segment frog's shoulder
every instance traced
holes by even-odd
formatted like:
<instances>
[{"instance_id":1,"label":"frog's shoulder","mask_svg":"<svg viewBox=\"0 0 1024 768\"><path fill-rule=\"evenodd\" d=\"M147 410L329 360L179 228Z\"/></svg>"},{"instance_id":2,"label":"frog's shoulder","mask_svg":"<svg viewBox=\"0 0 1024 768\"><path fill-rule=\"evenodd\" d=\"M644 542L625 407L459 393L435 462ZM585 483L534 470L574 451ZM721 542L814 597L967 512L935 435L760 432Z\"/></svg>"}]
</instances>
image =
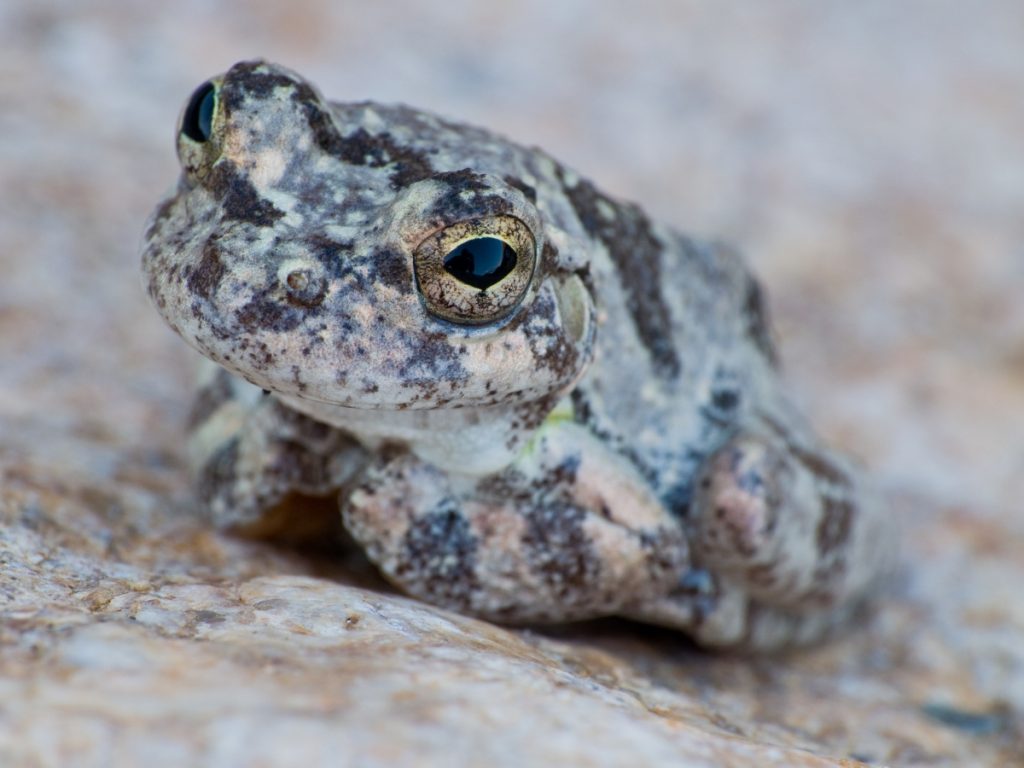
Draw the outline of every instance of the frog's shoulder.
<instances>
[{"instance_id":1,"label":"frog's shoulder","mask_svg":"<svg viewBox=\"0 0 1024 768\"><path fill-rule=\"evenodd\" d=\"M555 163L557 183L578 224L578 231L592 242L587 270L596 299L609 316L609 322L630 324L635 330L637 339L647 351L656 376L672 379L681 372L680 354L706 336L709 344L730 344L733 330L736 344L750 348L772 366L777 366L778 356L764 290L738 250L724 241L696 238L652 220L637 204L607 195L587 179Z\"/></svg>"}]
</instances>

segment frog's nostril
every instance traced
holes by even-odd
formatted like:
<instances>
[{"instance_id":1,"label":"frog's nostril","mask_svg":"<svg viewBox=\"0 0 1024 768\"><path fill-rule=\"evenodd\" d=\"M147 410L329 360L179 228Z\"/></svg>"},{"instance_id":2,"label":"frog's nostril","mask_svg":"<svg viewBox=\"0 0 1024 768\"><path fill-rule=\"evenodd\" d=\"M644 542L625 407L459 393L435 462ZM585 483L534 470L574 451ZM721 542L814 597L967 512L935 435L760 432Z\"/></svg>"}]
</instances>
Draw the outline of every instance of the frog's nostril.
<instances>
[{"instance_id":1,"label":"frog's nostril","mask_svg":"<svg viewBox=\"0 0 1024 768\"><path fill-rule=\"evenodd\" d=\"M326 282L322 276L313 273L310 269L304 268L290 270L284 278L284 283L287 299L292 304L309 308L315 307L323 301L326 291Z\"/></svg>"},{"instance_id":2,"label":"frog's nostril","mask_svg":"<svg viewBox=\"0 0 1024 768\"><path fill-rule=\"evenodd\" d=\"M194 141L202 143L208 140L212 133L212 124L214 111L216 104L216 89L212 82L207 81L192 94L182 119L182 133Z\"/></svg>"},{"instance_id":3,"label":"frog's nostril","mask_svg":"<svg viewBox=\"0 0 1024 768\"><path fill-rule=\"evenodd\" d=\"M307 272L303 270L297 270L288 274L286 281L288 286L292 291L301 292L307 288L309 283L309 276Z\"/></svg>"}]
</instances>

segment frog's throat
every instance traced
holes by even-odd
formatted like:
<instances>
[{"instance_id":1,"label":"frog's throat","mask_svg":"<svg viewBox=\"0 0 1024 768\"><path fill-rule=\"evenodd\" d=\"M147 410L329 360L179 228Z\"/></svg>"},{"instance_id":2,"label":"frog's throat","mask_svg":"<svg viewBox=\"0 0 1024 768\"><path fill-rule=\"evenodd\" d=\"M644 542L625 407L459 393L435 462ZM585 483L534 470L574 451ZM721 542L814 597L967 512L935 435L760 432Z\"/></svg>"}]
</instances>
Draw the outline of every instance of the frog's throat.
<instances>
[{"instance_id":1,"label":"frog's throat","mask_svg":"<svg viewBox=\"0 0 1024 768\"><path fill-rule=\"evenodd\" d=\"M388 443L403 445L420 458L448 472L470 475L483 475L498 471L515 461L544 418L561 411L557 408L547 413L542 412L531 418L524 418L524 411L534 407L543 411L544 404L499 405L450 409L367 410L334 405L279 393L278 398L288 407L351 434L369 449L376 450Z\"/></svg>"}]
</instances>

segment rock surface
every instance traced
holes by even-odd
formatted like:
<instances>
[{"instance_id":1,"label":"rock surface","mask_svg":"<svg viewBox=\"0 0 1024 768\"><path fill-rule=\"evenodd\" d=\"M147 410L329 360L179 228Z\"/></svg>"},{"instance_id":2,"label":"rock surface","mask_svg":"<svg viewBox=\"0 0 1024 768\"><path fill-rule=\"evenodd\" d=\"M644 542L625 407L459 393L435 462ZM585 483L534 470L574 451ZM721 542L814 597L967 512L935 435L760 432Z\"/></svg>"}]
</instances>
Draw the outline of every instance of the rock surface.
<instances>
[{"instance_id":1,"label":"rock surface","mask_svg":"<svg viewBox=\"0 0 1024 768\"><path fill-rule=\"evenodd\" d=\"M640 0L627 10L589 2L429 3L83 4L54 1L0 5L0 613L0 764L5 766L568 765L797 766L879 764L906 766L1024 766L1024 253L1024 8L1011 0L983 4L909 2L699 4ZM171 141L176 112L193 86L239 58L267 55L304 72L335 98L402 100L489 125L560 156L608 189L685 228L739 242L769 287L790 378L821 430L872 467L907 530L903 572L871 618L830 644L779 658L703 654L675 634L618 622L511 631L432 609L392 594L355 562L216 535L203 527L180 464L191 355L160 323L139 288L136 248L147 211L177 174Z\"/></svg>"}]
</instances>

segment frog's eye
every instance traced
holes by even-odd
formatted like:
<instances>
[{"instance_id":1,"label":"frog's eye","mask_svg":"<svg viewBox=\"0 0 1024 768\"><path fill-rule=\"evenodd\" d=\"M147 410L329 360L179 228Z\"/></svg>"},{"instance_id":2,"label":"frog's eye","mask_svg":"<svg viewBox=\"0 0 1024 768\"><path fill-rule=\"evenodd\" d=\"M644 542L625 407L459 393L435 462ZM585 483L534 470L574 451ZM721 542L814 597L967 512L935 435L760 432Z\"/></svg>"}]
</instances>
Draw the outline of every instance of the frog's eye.
<instances>
[{"instance_id":1,"label":"frog's eye","mask_svg":"<svg viewBox=\"0 0 1024 768\"><path fill-rule=\"evenodd\" d=\"M458 280L481 290L489 288L513 271L518 261L518 254L511 245L497 237L476 237L461 244L449 252L444 258L444 269Z\"/></svg>"},{"instance_id":2,"label":"frog's eye","mask_svg":"<svg viewBox=\"0 0 1024 768\"><path fill-rule=\"evenodd\" d=\"M199 143L204 143L209 139L212 133L213 118L217 102L217 89L211 81L207 81L194 91L187 105L182 118L181 131L188 138Z\"/></svg>"},{"instance_id":3,"label":"frog's eye","mask_svg":"<svg viewBox=\"0 0 1024 768\"><path fill-rule=\"evenodd\" d=\"M536 264L536 246L534 237L525 223L514 217L506 215L493 215L454 224L429 236L417 248L414 254L414 265L418 287L428 310L438 317L461 324L480 325L498 320L511 313L527 293Z\"/></svg>"}]
</instances>

